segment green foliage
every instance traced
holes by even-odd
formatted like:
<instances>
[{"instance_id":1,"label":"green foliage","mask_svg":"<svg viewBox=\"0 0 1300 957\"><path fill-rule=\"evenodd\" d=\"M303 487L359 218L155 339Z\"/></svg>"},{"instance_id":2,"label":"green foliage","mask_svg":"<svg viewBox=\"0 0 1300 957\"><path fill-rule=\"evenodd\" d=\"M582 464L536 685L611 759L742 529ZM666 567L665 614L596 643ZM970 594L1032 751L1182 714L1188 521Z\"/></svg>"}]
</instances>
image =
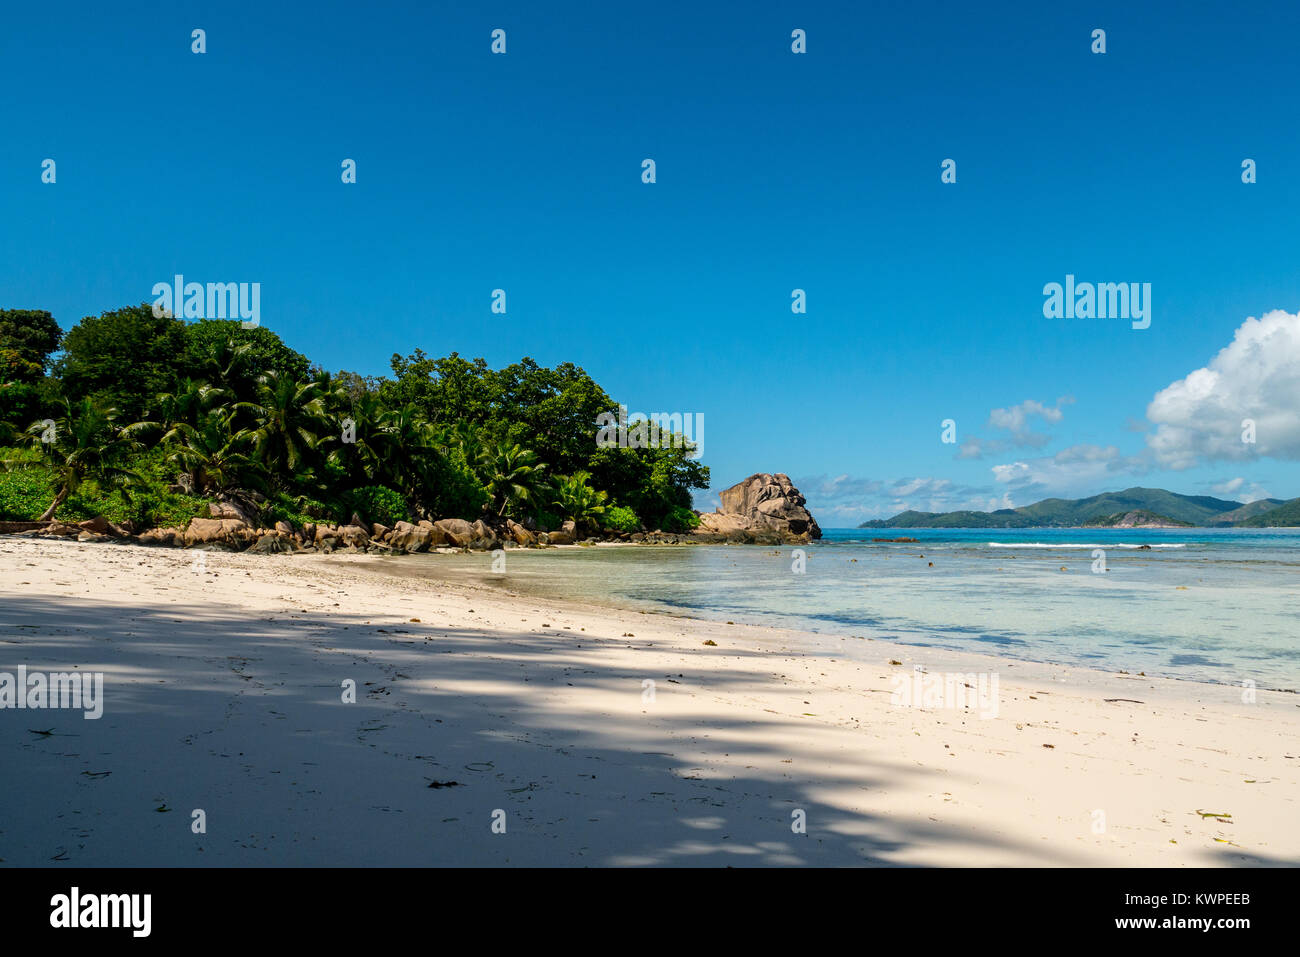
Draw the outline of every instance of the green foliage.
<instances>
[{"instance_id":1,"label":"green foliage","mask_svg":"<svg viewBox=\"0 0 1300 957\"><path fill-rule=\"evenodd\" d=\"M564 520L558 513L544 509L538 509L534 515L535 523L538 530L547 531L558 530L562 525Z\"/></svg>"},{"instance_id":2,"label":"green foliage","mask_svg":"<svg viewBox=\"0 0 1300 957\"><path fill-rule=\"evenodd\" d=\"M0 452L0 461L5 467L0 473L0 521L33 521L43 512L56 492L54 470L42 463L40 454L36 450L28 448L2 448Z\"/></svg>"},{"instance_id":3,"label":"green foliage","mask_svg":"<svg viewBox=\"0 0 1300 957\"><path fill-rule=\"evenodd\" d=\"M590 474L584 471L579 471L568 477L560 477L555 483L552 491L551 504L555 505L564 518L574 520L578 526L600 524L602 519L607 519L607 492L594 490L589 484Z\"/></svg>"},{"instance_id":4,"label":"green foliage","mask_svg":"<svg viewBox=\"0 0 1300 957\"><path fill-rule=\"evenodd\" d=\"M42 372L50 356L58 347L62 333L57 323L48 311L38 310L0 310L0 352L11 352L19 359L35 367L34 378Z\"/></svg>"},{"instance_id":5,"label":"green foliage","mask_svg":"<svg viewBox=\"0 0 1300 957\"><path fill-rule=\"evenodd\" d=\"M681 446L644 449L609 447L596 449L591 457L594 484L611 491L612 497L620 504L630 506L650 528L663 528L665 519L673 508L689 509L692 501L690 489L708 487L709 469L689 457L691 450Z\"/></svg>"},{"instance_id":6,"label":"green foliage","mask_svg":"<svg viewBox=\"0 0 1300 957\"><path fill-rule=\"evenodd\" d=\"M94 396L103 406L118 408L123 421L140 421L158 393L171 392L179 376L178 358L184 350L184 323L178 319L154 316L151 305L143 304L84 318L65 335L63 344L64 354L55 364L55 374L61 380L65 394L73 401Z\"/></svg>"},{"instance_id":7,"label":"green foliage","mask_svg":"<svg viewBox=\"0 0 1300 957\"><path fill-rule=\"evenodd\" d=\"M102 515L114 523L133 522L139 528L158 526L184 526L191 518L206 514L208 501L201 497L187 495L168 489L172 482L171 472L160 450L152 450L124 462L137 479L129 486L114 482L102 483L96 478L88 478L62 502L54 518L66 521L79 521ZM0 459L12 467L0 473L0 521L36 521L58 491L58 474L35 449L0 449Z\"/></svg>"},{"instance_id":8,"label":"green foliage","mask_svg":"<svg viewBox=\"0 0 1300 957\"><path fill-rule=\"evenodd\" d=\"M393 379L321 372L266 328L244 329L238 320L178 321L143 304L84 318L62 338L62 356L44 373L61 338L50 314L31 310L0 311L0 443L16 444L33 422L56 419L58 442L36 444L0 483L0 506L7 515L57 514L173 524L201 511L208 495L254 489L268 495L268 517L293 522L345 519L353 509L384 525L409 516L535 519L541 528L555 528L568 518L586 527L689 527L690 489L707 487L709 470L691 459L687 448L597 449L596 419L617 405L582 369L568 362L547 369L529 358L497 370L455 354L433 359L420 350L392 358Z\"/></svg>"},{"instance_id":9,"label":"green foliage","mask_svg":"<svg viewBox=\"0 0 1300 957\"><path fill-rule=\"evenodd\" d=\"M284 492L277 492L269 497L263 511L266 521L270 524L280 521L284 521L295 527L301 527L306 524L324 522L335 523L346 520L343 506L339 504L332 505L301 495L294 496Z\"/></svg>"},{"instance_id":10,"label":"green foliage","mask_svg":"<svg viewBox=\"0 0 1300 957\"><path fill-rule=\"evenodd\" d=\"M277 334L261 325L247 330L239 320L202 319L185 325L183 333L183 351L179 358L179 374L220 384L231 392L237 400L250 401L256 399L258 378L270 372L297 382L308 378L310 363L306 357L285 345Z\"/></svg>"},{"instance_id":11,"label":"green foliage","mask_svg":"<svg viewBox=\"0 0 1300 957\"><path fill-rule=\"evenodd\" d=\"M368 522L392 526L398 521L409 520L409 512L406 501L400 493L384 486L368 486L353 490L344 497L344 504L349 514L354 511Z\"/></svg>"},{"instance_id":12,"label":"green foliage","mask_svg":"<svg viewBox=\"0 0 1300 957\"><path fill-rule=\"evenodd\" d=\"M270 475L274 486L282 488L306 483L307 471L320 460L315 453L322 437L332 431L333 425L328 419L323 385L318 382L301 382L272 370L258 378L256 403L239 403L234 410L249 413L256 422L245 432L259 459Z\"/></svg>"},{"instance_id":13,"label":"green foliage","mask_svg":"<svg viewBox=\"0 0 1300 957\"><path fill-rule=\"evenodd\" d=\"M477 463L477 473L487 498L487 505L499 518L509 514L519 517L523 506L532 506L536 490L542 485L545 465L539 462L535 453L516 444L508 445L503 442L489 445L481 450Z\"/></svg>"},{"instance_id":14,"label":"green foliage","mask_svg":"<svg viewBox=\"0 0 1300 957\"><path fill-rule=\"evenodd\" d=\"M692 509L679 506L672 506L668 511L659 525L661 531L676 533L686 533L700 526L700 518Z\"/></svg>"},{"instance_id":15,"label":"green foliage","mask_svg":"<svg viewBox=\"0 0 1300 957\"><path fill-rule=\"evenodd\" d=\"M58 417L43 423L34 423L25 434L32 447L40 451L44 461L54 473L57 491L52 502L37 520L53 518L65 500L78 491L83 482L94 479L104 488L117 488L138 480L138 476L123 465L123 460L136 444L116 428L117 409L103 407L92 399L87 398L75 403L65 399L63 411Z\"/></svg>"},{"instance_id":16,"label":"green foliage","mask_svg":"<svg viewBox=\"0 0 1300 957\"><path fill-rule=\"evenodd\" d=\"M641 523L634 511L626 506L615 506L608 509L604 514L603 523L604 527L610 530L624 533L637 532L641 531Z\"/></svg>"}]
</instances>

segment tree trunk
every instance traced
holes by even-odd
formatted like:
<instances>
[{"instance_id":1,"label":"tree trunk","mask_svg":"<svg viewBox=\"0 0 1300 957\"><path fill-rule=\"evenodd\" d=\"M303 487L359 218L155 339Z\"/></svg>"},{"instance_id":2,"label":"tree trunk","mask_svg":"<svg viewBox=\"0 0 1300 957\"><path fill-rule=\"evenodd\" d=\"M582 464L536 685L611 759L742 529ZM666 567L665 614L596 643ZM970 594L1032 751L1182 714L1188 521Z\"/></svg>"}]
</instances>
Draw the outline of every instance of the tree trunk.
<instances>
[{"instance_id":1,"label":"tree trunk","mask_svg":"<svg viewBox=\"0 0 1300 957\"><path fill-rule=\"evenodd\" d=\"M40 517L36 520L43 522L52 520L55 513L60 505L62 505L70 493L70 489L66 485L60 489L52 503Z\"/></svg>"}]
</instances>

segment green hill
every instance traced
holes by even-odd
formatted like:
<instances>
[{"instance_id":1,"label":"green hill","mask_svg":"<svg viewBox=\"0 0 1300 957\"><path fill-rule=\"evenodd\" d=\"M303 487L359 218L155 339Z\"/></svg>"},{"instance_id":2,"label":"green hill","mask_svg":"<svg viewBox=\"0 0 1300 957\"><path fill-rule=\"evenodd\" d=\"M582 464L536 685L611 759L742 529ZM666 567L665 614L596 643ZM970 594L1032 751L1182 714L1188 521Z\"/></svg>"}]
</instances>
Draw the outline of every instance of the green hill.
<instances>
[{"instance_id":1,"label":"green hill","mask_svg":"<svg viewBox=\"0 0 1300 957\"><path fill-rule=\"evenodd\" d=\"M1126 527L1130 528L1175 526L1182 527L1193 527L1190 523L1181 521L1143 509L1124 512L1119 512L1112 515L1099 517L1085 523L1083 527Z\"/></svg>"},{"instance_id":2,"label":"green hill","mask_svg":"<svg viewBox=\"0 0 1300 957\"><path fill-rule=\"evenodd\" d=\"M1279 506L1263 513L1252 517L1238 523L1240 527L1293 527L1300 526L1300 497L1284 502Z\"/></svg>"},{"instance_id":3,"label":"green hill","mask_svg":"<svg viewBox=\"0 0 1300 957\"><path fill-rule=\"evenodd\" d=\"M993 512L965 511L942 513L907 511L888 519L865 522L859 528L984 527L992 528L1079 527L1096 521L1101 517L1121 515L1131 512L1147 512L1176 524L1199 526L1232 523L1232 518L1225 523L1222 518L1249 508L1241 503L1205 496L1187 496L1165 490L1133 487L1119 492L1109 492L1078 500L1052 498L1015 509L1001 509Z\"/></svg>"}]
</instances>

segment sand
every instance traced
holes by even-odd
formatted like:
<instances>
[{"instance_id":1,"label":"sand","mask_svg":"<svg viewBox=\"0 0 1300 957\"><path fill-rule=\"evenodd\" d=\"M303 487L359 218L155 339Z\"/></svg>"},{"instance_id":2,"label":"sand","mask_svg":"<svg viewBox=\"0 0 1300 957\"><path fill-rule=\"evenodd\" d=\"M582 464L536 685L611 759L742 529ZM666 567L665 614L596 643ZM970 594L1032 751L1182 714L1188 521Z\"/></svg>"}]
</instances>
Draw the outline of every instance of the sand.
<instances>
[{"instance_id":1,"label":"sand","mask_svg":"<svg viewBox=\"0 0 1300 957\"><path fill-rule=\"evenodd\" d=\"M394 560L362 555L255 556L196 552L128 545L0 538L0 670L104 672L104 716L87 721L79 710L0 710L5 786L0 792L0 861L7 865L471 865L811 865L1248 866L1300 864L1300 695L1262 691L1248 704L1239 688L1025 663L868 640L814 635L519 597L489 586L389 575ZM978 707L921 708L899 703L898 689L918 668L998 678L997 717L982 718ZM342 701L348 680L356 682L356 702Z\"/></svg>"}]
</instances>

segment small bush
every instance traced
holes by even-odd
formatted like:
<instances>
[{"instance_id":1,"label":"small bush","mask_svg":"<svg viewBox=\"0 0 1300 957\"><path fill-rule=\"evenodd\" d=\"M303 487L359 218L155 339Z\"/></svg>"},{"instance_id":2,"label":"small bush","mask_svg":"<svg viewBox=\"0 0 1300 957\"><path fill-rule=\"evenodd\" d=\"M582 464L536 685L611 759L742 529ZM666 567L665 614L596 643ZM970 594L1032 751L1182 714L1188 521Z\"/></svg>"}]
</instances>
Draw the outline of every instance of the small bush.
<instances>
[{"instance_id":1,"label":"small bush","mask_svg":"<svg viewBox=\"0 0 1300 957\"><path fill-rule=\"evenodd\" d=\"M350 512L355 511L368 522L392 526L398 521L407 520L409 513L407 504L401 494L384 486L368 486L348 492L345 496L345 505Z\"/></svg>"},{"instance_id":2,"label":"small bush","mask_svg":"<svg viewBox=\"0 0 1300 957\"><path fill-rule=\"evenodd\" d=\"M666 532L679 533L687 532L698 527L700 523L700 517L690 509L674 505L666 514L661 525L661 530Z\"/></svg>"},{"instance_id":3,"label":"small bush","mask_svg":"<svg viewBox=\"0 0 1300 957\"><path fill-rule=\"evenodd\" d=\"M301 528L304 524L325 522L336 523L347 518L341 514L343 509L337 505L333 506L304 496L296 496L283 492L278 492L268 500L264 513L264 519L269 526L278 521L284 521L296 528Z\"/></svg>"},{"instance_id":4,"label":"small bush","mask_svg":"<svg viewBox=\"0 0 1300 957\"><path fill-rule=\"evenodd\" d=\"M47 466L40 464L40 456L35 450L19 448L0 448L0 461L7 464L0 473L0 520L11 521L34 521L52 501L56 493L52 470Z\"/></svg>"},{"instance_id":5,"label":"small bush","mask_svg":"<svg viewBox=\"0 0 1300 957\"><path fill-rule=\"evenodd\" d=\"M625 506L615 506L607 510L603 518L603 524L606 529L621 533L636 532L641 530L641 522L633 510Z\"/></svg>"}]
</instances>

